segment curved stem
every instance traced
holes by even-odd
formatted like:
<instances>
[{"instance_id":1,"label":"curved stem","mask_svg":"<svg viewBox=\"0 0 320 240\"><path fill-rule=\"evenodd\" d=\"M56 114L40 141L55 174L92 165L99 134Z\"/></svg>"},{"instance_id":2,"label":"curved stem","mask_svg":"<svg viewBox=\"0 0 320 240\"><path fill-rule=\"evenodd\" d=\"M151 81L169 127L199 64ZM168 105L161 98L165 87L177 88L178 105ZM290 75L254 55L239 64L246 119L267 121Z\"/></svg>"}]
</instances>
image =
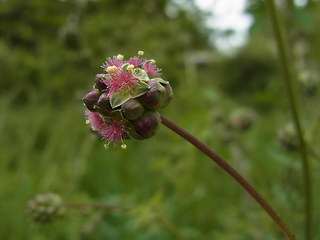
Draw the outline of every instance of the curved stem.
<instances>
[{"instance_id":1,"label":"curved stem","mask_svg":"<svg viewBox=\"0 0 320 240\"><path fill-rule=\"evenodd\" d=\"M260 205L269 215L279 227L285 236L290 240L294 240L298 239L295 236L275 211L261 195L233 168L217 154L207 146L199 140L189 133L171 121L161 115L161 120L163 125L167 127L177 134L184 138L209 157L216 163L244 188Z\"/></svg>"},{"instance_id":2,"label":"curved stem","mask_svg":"<svg viewBox=\"0 0 320 240\"><path fill-rule=\"evenodd\" d=\"M284 77L285 85L289 102L292 118L294 122L295 127L299 141L299 146L302 163L304 183L305 197L305 240L312 240L312 193L311 176L306 143L303 134L300 118L299 118L297 102L293 87L293 74L289 59L289 55L288 50L286 45L285 36L281 27L277 9L275 5L274 0L267 0L266 2L274 31L274 33L278 47L278 52Z\"/></svg>"}]
</instances>

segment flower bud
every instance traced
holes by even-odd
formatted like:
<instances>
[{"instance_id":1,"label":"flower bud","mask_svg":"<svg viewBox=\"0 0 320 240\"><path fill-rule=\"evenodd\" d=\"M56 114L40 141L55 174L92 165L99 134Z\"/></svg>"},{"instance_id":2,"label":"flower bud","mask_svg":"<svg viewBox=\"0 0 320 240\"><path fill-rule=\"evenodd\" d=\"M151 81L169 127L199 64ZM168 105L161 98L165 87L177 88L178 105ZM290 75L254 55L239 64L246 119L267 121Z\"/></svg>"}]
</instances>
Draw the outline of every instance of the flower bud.
<instances>
[{"instance_id":1,"label":"flower bud","mask_svg":"<svg viewBox=\"0 0 320 240\"><path fill-rule=\"evenodd\" d=\"M158 112L146 112L141 118L133 122L133 126L136 132L144 139L151 137L155 134L158 127L160 123L160 116Z\"/></svg>"},{"instance_id":2,"label":"flower bud","mask_svg":"<svg viewBox=\"0 0 320 240\"><path fill-rule=\"evenodd\" d=\"M51 193L46 193L48 194L40 194L38 195L33 199L28 202L28 213L30 214L34 221L42 223L47 223L53 221L53 220L63 216L65 210L63 206L62 200L59 195Z\"/></svg>"},{"instance_id":3,"label":"flower bud","mask_svg":"<svg viewBox=\"0 0 320 240\"><path fill-rule=\"evenodd\" d=\"M96 88L100 91L101 91L101 92L106 90L107 88L107 87L103 81L105 77L105 74L98 74L96 75L95 84Z\"/></svg>"},{"instance_id":4,"label":"flower bud","mask_svg":"<svg viewBox=\"0 0 320 240\"><path fill-rule=\"evenodd\" d=\"M149 80L147 83L150 88L144 95L142 95L140 99L142 103L146 108L155 110L161 107L166 99L166 91L165 87L160 84L157 80Z\"/></svg>"},{"instance_id":5,"label":"flower bud","mask_svg":"<svg viewBox=\"0 0 320 240\"><path fill-rule=\"evenodd\" d=\"M109 115L112 110L112 108L110 104L110 100L107 93L102 93L99 98L97 102L97 112L98 110L101 114L105 114Z\"/></svg>"},{"instance_id":6,"label":"flower bud","mask_svg":"<svg viewBox=\"0 0 320 240\"><path fill-rule=\"evenodd\" d=\"M85 95L82 99L82 100L90 111L96 111L95 106L96 105L98 100L100 96L100 93L94 90L95 91L92 91Z\"/></svg>"},{"instance_id":7,"label":"flower bud","mask_svg":"<svg viewBox=\"0 0 320 240\"><path fill-rule=\"evenodd\" d=\"M161 108L167 106L170 102L173 97L173 92L171 87L169 83L167 84L160 84L165 88L166 94L165 98L161 106Z\"/></svg>"},{"instance_id":8,"label":"flower bud","mask_svg":"<svg viewBox=\"0 0 320 240\"><path fill-rule=\"evenodd\" d=\"M144 112L144 108L140 102L139 102L135 99L132 98L130 99L121 105L121 111L124 117L129 120L135 120L142 116L143 112Z\"/></svg>"}]
</instances>

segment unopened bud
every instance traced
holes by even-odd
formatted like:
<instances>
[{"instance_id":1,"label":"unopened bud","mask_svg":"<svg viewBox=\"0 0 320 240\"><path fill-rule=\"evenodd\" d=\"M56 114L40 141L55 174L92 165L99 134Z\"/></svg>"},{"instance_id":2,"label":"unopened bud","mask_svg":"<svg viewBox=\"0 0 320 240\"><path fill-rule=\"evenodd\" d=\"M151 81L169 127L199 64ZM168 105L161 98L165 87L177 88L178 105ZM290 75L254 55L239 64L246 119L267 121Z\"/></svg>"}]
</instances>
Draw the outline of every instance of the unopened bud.
<instances>
[{"instance_id":1,"label":"unopened bud","mask_svg":"<svg viewBox=\"0 0 320 240\"><path fill-rule=\"evenodd\" d=\"M164 102L166 99L166 91L165 87L160 84L157 80L149 80L147 83L150 88L145 94L140 97L140 99L142 103L146 108L150 109L155 110L162 107Z\"/></svg>"},{"instance_id":2,"label":"unopened bud","mask_svg":"<svg viewBox=\"0 0 320 240\"><path fill-rule=\"evenodd\" d=\"M47 223L52 221L55 219L63 216L65 210L63 206L62 200L59 195L51 193L46 193L48 194L40 194L38 195L33 199L28 202L28 214L30 214L34 221L42 223Z\"/></svg>"},{"instance_id":3,"label":"unopened bud","mask_svg":"<svg viewBox=\"0 0 320 240\"><path fill-rule=\"evenodd\" d=\"M100 93L97 91L92 91L90 92L83 97L82 100L90 111L96 111L95 107L100 96Z\"/></svg>"},{"instance_id":4,"label":"unopened bud","mask_svg":"<svg viewBox=\"0 0 320 240\"><path fill-rule=\"evenodd\" d=\"M107 114L111 112L112 110L112 108L110 104L110 100L107 93L102 93L99 98L97 102L97 107L98 105L97 111L98 111L103 114Z\"/></svg>"},{"instance_id":5,"label":"unopened bud","mask_svg":"<svg viewBox=\"0 0 320 240\"><path fill-rule=\"evenodd\" d=\"M105 78L105 74L98 74L96 75L95 84L96 88L100 91L101 91L101 92L106 90L107 88L107 87L103 81Z\"/></svg>"},{"instance_id":6,"label":"unopened bud","mask_svg":"<svg viewBox=\"0 0 320 240\"><path fill-rule=\"evenodd\" d=\"M135 120L142 116L143 112L144 112L144 108L140 102L139 102L135 99L130 99L121 105L121 111L124 117L129 120Z\"/></svg>"},{"instance_id":7,"label":"unopened bud","mask_svg":"<svg viewBox=\"0 0 320 240\"><path fill-rule=\"evenodd\" d=\"M165 98L161 106L161 108L167 106L169 104L173 97L173 92L171 87L169 83L167 84L161 84L165 89L166 93Z\"/></svg>"},{"instance_id":8,"label":"unopened bud","mask_svg":"<svg viewBox=\"0 0 320 240\"><path fill-rule=\"evenodd\" d=\"M144 139L152 137L156 132L160 123L160 116L158 112L146 112L142 117L134 122L133 123L134 128L139 135Z\"/></svg>"}]
</instances>

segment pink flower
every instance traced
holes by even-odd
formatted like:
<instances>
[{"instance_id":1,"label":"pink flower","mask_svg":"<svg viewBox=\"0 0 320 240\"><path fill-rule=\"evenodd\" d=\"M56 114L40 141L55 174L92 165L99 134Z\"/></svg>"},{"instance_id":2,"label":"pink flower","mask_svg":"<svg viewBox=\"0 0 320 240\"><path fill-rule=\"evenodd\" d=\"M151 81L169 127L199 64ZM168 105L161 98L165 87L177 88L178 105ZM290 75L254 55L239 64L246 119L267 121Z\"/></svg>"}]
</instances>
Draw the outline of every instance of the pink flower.
<instances>
[{"instance_id":1,"label":"pink flower","mask_svg":"<svg viewBox=\"0 0 320 240\"><path fill-rule=\"evenodd\" d=\"M112 58L107 58L107 60L104 64L103 66L102 64L102 68L106 69L105 70L106 72L107 67L112 66L117 66L115 67L119 68L125 63L121 60L120 60L115 56Z\"/></svg>"},{"instance_id":2,"label":"pink flower","mask_svg":"<svg viewBox=\"0 0 320 240\"><path fill-rule=\"evenodd\" d=\"M96 112L92 112L86 109L85 114L87 118L87 123L91 125L92 130L97 131L102 137L102 133L107 129L107 127L102 118L100 114Z\"/></svg>"},{"instance_id":3,"label":"pink flower","mask_svg":"<svg viewBox=\"0 0 320 240\"><path fill-rule=\"evenodd\" d=\"M120 120L117 121L117 120L112 119L107 122L107 129L105 129L102 133L102 137L108 141L108 145L112 142L116 143L115 144L119 142L123 142L123 139L128 138L128 133L125 128L124 123L124 121Z\"/></svg>"},{"instance_id":4,"label":"pink flower","mask_svg":"<svg viewBox=\"0 0 320 240\"><path fill-rule=\"evenodd\" d=\"M136 67L139 67L137 66L141 65L141 61L142 61L139 57L135 56L133 57L132 57L126 62L133 65Z\"/></svg>"},{"instance_id":5,"label":"pink flower","mask_svg":"<svg viewBox=\"0 0 320 240\"><path fill-rule=\"evenodd\" d=\"M148 73L154 76L157 75L161 74L159 73L160 69L156 67L157 66L153 63L149 61L144 61L142 65L143 69Z\"/></svg>"},{"instance_id":6,"label":"pink flower","mask_svg":"<svg viewBox=\"0 0 320 240\"><path fill-rule=\"evenodd\" d=\"M119 142L123 142L123 139L125 139L129 137L128 133L125 127L124 122L123 120L117 120L111 119L109 120L105 123L102 118L100 114L96 112L92 112L88 110L86 110L87 122L91 126L92 130L96 131L102 138L107 140L108 142L108 146L112 141L116 144Z\"/></svg>"},{"instance_id":7,"label":"pink flower","mask_svg":"<svg viewBox=\"0 0 320 240\"><path fill-rule=\"evenodd\" d=\"M124 69L119 68L114 72L110 72L109 75L111 77L103 81L107 87L109 91L108 96L110 96L114 93L119 94L120 92L125 93L123 92L131 91L131 93L133 93L132 86L137 85L138 85L137 78L129 71L124 70Z\"/></svg>"}]
</instances>

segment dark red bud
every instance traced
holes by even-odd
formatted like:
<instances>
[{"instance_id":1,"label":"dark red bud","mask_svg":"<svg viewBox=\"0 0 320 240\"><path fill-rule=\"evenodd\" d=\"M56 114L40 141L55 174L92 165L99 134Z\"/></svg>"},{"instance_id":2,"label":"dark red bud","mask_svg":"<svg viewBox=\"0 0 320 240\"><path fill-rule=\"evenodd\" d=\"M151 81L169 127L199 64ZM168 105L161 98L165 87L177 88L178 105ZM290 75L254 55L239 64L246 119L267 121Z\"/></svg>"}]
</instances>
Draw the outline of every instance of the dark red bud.
<instances>
[{"instance_id":1,"label":"dark red bud","mask_svg":"<svg viewBox=\"0 0 320 240\"><path fill-rule=\"evenodd\" d=\"M110 100L107 93L102 93L97 102L98 107L97 110L103 114L107 114L111 112L112 110L112 108L110 104Z\"/></svg>"},{"instance_id":2,"label":"dark red bud","mask_svg":"<svg viewBox=\"0 0 320 240\"><path fill-rule=\"evenodd\" d=\"M98 74L96 75L95 84L96 88L100 90L98 91L105 92L107 88L107 87L103 81L105 78L105 74Z\"/></svg>"},{"instance_id":3,"label":"dark red bud","mask_svg":"<svg viewBox=\"0 0 320 240\"><path fill-rule=\"evenodd\" d=\"M82 100L85 104L88 109L88 110L92 111L96 111L95 106L96 105L98 100L100 96L100 93L96 91L92 91L90 92L83 97Z\"/></svg>"},{"instance_id":4,"label":"dark red bud","mask_svg":"<svg viewBox=\"0 0 320 240\"><path fill-rule=\"evenodd\" d=\"M171 87L169 83L167 84L163 84L161 85L165 88L166 94L165 98L161 106L161 108L167 106L169 104L173 97L173 92Z\"/></svg>"},{"instance_id":5,"label":"dark red bud","mask_svg":"<svg viewBox=\"0 0 320 240\"><path fill-rule=\"evenodd\" d=\"M166 91L165 87L160 84L157 80L149 80L147 83L150 88L145 94L140 97L140 99L142 103L146 108L155 110L156 109L161 108L166 98Z\"/></svg>"},{"instance_id":6,"label":"dark red bud","mask_svg":"<svg viewBox=\"0 0 320 240\"><path fill-rule=\"evenodd\" d=\"M141 118L133 122L133 126L137 133L144 139L152 137L156 132L160 123L160 116L158 112L146 112Z\"/></svg>"},{"instance_id":7,"label":"dark red bud","mask_svg":"<svg viewBox=\"0 0 320 240\"><path fill-rule=\"evenodd\" d=\"M129 120L135 120L142 116L143 112L144 112L144 108L140 102L139 102L135 99L130 99L121 105L121 111L124 117Z\"/></svg>"}]
</instances>

